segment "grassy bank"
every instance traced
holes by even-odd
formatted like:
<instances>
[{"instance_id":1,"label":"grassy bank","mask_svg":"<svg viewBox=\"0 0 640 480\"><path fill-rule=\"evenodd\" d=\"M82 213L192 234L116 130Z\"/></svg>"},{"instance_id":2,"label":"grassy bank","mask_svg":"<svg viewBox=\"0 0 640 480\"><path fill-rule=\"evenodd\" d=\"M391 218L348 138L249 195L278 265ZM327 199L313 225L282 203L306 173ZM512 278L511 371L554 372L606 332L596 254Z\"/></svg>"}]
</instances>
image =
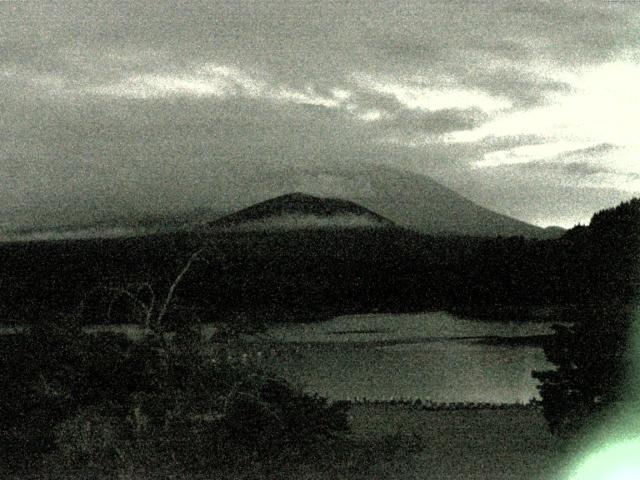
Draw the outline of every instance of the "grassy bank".
<instances>
[{"instance_id":1,"label":"grassy bank","mask_svg":"<svg viewBox=\"0 0 640 480\"><path fill-rule=\"evenodd\" d=\"M528 479L561 479L564 475L558 470L562 463L562 443L548 432L542 413L538 408L468 409L433 411L401 405L378 404L372 405L353 405L351 412L351 424L355 434L374 442L398 432L419 437L423 448L420 452L399 453L392 460L377 462L371 466L368 478L389 479L428 479L432 480L475 479Z\"/></svg>"},{"instance_id":2,"label":"grassy bank","mask_svg":"<svg viewBox=\"0 0 640 480\"><path fill-rule=\"evenodd\" d=\"M224 472L218 471L196 478L235 479L247 479L318 480L328 478L358 480L383 479L404 480L416 479L445 480L476 479L509 480L527 479L556 480L566 478L566 473L562 471L562 443L548 433L541 411L536 407L521 408L471 409L431 411L404 404L377 403L373 404L352 404L350 411L351 434L349 439L341 444L327 445L302 463L293 462L279 466L277 470L265 470L264 466L248 461L238 469ZM55 474L45 467L44 471L7 474L2 478L85 478L86 472L62 472ZM191 478L178 471L121 472L120 478Z\"/></svg>"}]
</instances>

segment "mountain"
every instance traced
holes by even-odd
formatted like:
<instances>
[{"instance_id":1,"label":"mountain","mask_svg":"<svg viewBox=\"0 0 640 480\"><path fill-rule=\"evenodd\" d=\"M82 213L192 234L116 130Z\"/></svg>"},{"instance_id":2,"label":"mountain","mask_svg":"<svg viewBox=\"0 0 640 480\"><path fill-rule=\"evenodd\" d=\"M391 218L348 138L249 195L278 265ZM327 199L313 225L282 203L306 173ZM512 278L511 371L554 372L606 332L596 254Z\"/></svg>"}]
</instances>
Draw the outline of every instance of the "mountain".
<instances>
[{"instance_id":1,"label":"mountain","mask_svg":"<svg viewBox=\"0 0 640 480\"><path fill-rule=\"evenodd\" d=\"M325 198L302 193L292 193L279 196L259 203L223 217L209 224L212 228L239 231L284 229L353 228L391 228L396 226L393 222L378 214L351 201L333 198Z\"/></svg>"},{"instance_id":2,"label":"mountain","mask_svg":"<svg viewBox=\"0 0 640 480\"><path fill-rule=\"evenodd\" d=\"M359 205L400 226L424 233L437 235L454 234L491 237L502 236L523 236L529 238L557 238L565 231L557 228L544 229L493 211L476 204L454 191L426 176L390 167L367 163L346 167L316 168L263 171L262 185L235 185L235 200L228 212L249 207L258 202L294 191L326 198L339 198ZM238 192L247 192L243 199L238 201Z\"/></svg>"},{"instance_id":3,"label":"mountain","mask_svg":"<svg viewBox=\"0 0 640 480\"><path fill-rule=\"evenodd\" d=\"M375 163L357 162L353 160L348 166L332 164L321 167L291 167L286 169L264 166L259 171L260 181L232 172L227 172L209 186L209 192L194 203L175 204L172 209L151 215L132 212L126 215L105 215L71 224L58 222L50 225L0 226L0 242L13 241L134 236L176 231L200 230L214 219L232 216L219 225L233 221L233 213L254 207L259 209L241 214L264 220L269 210L287 212L287 203L299 213L288 212L289 217L269 218L269 228L303 228L324 226L373 226L381 219L418 232L435 235L452 234L491 237L523 236L529 238L558 238L565 232L557 227L541 228L482 207L427 176ZM359 207L355 210L338 205L339 202L351 202ZM328 218L322 214L323 208L334 211L333 218ZM267 225L246 224L244 228L261 229ZM305 202L304 195L316 198ZM300 192L292 197L290 192ZM278 203L272 201L280 196Z\"/></svg>"}]
</instances>

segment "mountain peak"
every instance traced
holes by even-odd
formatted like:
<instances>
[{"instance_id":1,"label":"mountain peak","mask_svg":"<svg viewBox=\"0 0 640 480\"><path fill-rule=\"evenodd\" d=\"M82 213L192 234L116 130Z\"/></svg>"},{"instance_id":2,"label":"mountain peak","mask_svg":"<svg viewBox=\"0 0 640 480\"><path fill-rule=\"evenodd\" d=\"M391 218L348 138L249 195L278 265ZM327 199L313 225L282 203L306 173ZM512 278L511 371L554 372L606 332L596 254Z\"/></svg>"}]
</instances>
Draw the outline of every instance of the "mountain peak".
<instances>
[{"instance_id":1,"label":"mountain peak","mask_svg":"<svg viewBox=\"0 0 640 480\"><path fill-rule=\"evenodd\" d=\"M284 199L299 200L315 200L323 198L316 195L312 195L307 193L301 192L293 192L281 195L270 200Z\"/></svg>"}]
</instances>

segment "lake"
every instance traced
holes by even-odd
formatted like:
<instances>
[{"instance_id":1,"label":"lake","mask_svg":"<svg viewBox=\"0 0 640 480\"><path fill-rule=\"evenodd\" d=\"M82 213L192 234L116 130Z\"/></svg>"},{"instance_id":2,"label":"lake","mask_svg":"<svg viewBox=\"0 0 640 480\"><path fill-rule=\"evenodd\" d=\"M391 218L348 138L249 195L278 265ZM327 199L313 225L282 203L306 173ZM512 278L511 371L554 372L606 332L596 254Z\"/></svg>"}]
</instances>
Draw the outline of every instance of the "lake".
<instances>
[{"instance_id":1,"label":"lake","mask_svg":"<svg viewBox=\"0 0 640 480\"><path fill-rule=\"evenodd\" d=\"M247 338L251 346L250 351L270 352L260 357L262 364L308 391L337 400L357 399L384 400L392 399L427 400L435 402L479 402L502 403L526 402L533 398L539 398L536 380L531 377L531 371L552 369L540 346L504 345L487 342L487 337L524 337L552 333L551 324L542 322L494 322L464 319L441 311L413 314L373 314L342 316L327 321L304 324L283 324L272 327L263 336ZM139 338L144 332L136 325L88 326L87 331L112 331L125 333L132 338ZM23 326L13 327L0 327L0 334L14 334L24 330ZM202 327L206 336L214 335L215 325L209 324Z\"/></svg>"},{"instance_id":2,"label":"lake","mask_svg":"<svg viewBox=\"0 0 640 480\"><path fill-rule=\"evenodd\" d=\"M277 346L278 354L265 360L273 370L309 391L334 399L356 399L385 400L393 398L430 400L434 402L482 402L503 403L526 402L533 398L539 398L536 380L531 377L531 371L553 368L539 346L489 344L481 337L519 337L553 333L550 324L539 322L511 323L478 321L459 318L443 312L430 312L416 314L375 314L344 316L320 323L279 325L270 329L264 342Z\"/></svg>"}]
</instances>

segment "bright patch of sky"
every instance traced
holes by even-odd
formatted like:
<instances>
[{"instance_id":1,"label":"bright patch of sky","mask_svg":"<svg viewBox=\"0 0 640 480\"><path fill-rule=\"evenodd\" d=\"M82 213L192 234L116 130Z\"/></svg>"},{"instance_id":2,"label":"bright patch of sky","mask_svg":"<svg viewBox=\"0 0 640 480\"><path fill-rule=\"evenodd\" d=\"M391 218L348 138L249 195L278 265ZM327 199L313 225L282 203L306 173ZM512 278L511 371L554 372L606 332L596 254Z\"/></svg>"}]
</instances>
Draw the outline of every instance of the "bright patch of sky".
<instances>
[{"instance_id":1,"label":"bright patch of sky","mask_svg":"<svg viewBox=\"0 0 640 480\"><path fill-rule=\"evenodd\" d=\"M485 152L480 160L470 162L475 168L486 168L538 162L567 162L566 156L570 154L572 163L579 161L603 169L587 179L578 179L585 186L599 186L640 192L640 139L637 128L637 120L640 116L640 65L630 60L621 60L569 71L555 71L554 78L571 86L569 93L557 93L548 96L546 104L535 108L503 113L477 128L452 132L444 136L445 141L451 143L479 142L513 138L517 144L521 138L536 138L535 142L499 150ZM599 145L614 146L608 151L590 150ZM567 178L566 184L575 183L577 179Z\"/></svg>"},{"instance_id":2,"label":"bright patch of sky","mask_svg":"<svg viewBox=\"0 0 640 480\"><path fill-rule=\"evenodd\" d=\"M455 86L439 87L434 88L424 85L429 79L420 79L413 82L402 83L391 80L380 80L367 75L355 75L358 84L379 94L391 96L407 108L417 110L434 111L441 110L478 108L487 112L493 112L510 108L513 104L507 99L493 96L476 89L463 89Z\"/></svg>"},{"instance_id":3,"label":"bright patch of sky","mask_svg":"<svg viewBox=\"0 0 640 480\"><path fill-rule=\"evenodd\" d=\"M484 154L484 159L473 162L474 167L480 168L529 163L537 161L552 160L556 158L560 155L569 152L574 152L596 146L596 143L564 141L519 146L504 150L488 152Z\"/></svg>"},{"instance_id":4,"label":"bright patch of sky","mask_svg":"<svg viewBox=\"0 0 640 480\"><path fill-rule=\"evenodd\" d=\"M88 88L85 92L99 95L137 99L159 98L172 96L215 97L221 98L239 96L250 98L258 98L302 105L320 106L333 109L345 106L352 111L356 109L355 105L348 102L352 92L337 87L333 88L328 95L322 95L312 86L297 89L281 84L270 84L263 80L257 79L239 69L212 63L208 63L203 66L192 68L181 74L165 74L159 73L131 76L119 82ZM370 111L362 114L357 113L358 117L368 121L375 119Z\"/></svg>"}]
</instances>

